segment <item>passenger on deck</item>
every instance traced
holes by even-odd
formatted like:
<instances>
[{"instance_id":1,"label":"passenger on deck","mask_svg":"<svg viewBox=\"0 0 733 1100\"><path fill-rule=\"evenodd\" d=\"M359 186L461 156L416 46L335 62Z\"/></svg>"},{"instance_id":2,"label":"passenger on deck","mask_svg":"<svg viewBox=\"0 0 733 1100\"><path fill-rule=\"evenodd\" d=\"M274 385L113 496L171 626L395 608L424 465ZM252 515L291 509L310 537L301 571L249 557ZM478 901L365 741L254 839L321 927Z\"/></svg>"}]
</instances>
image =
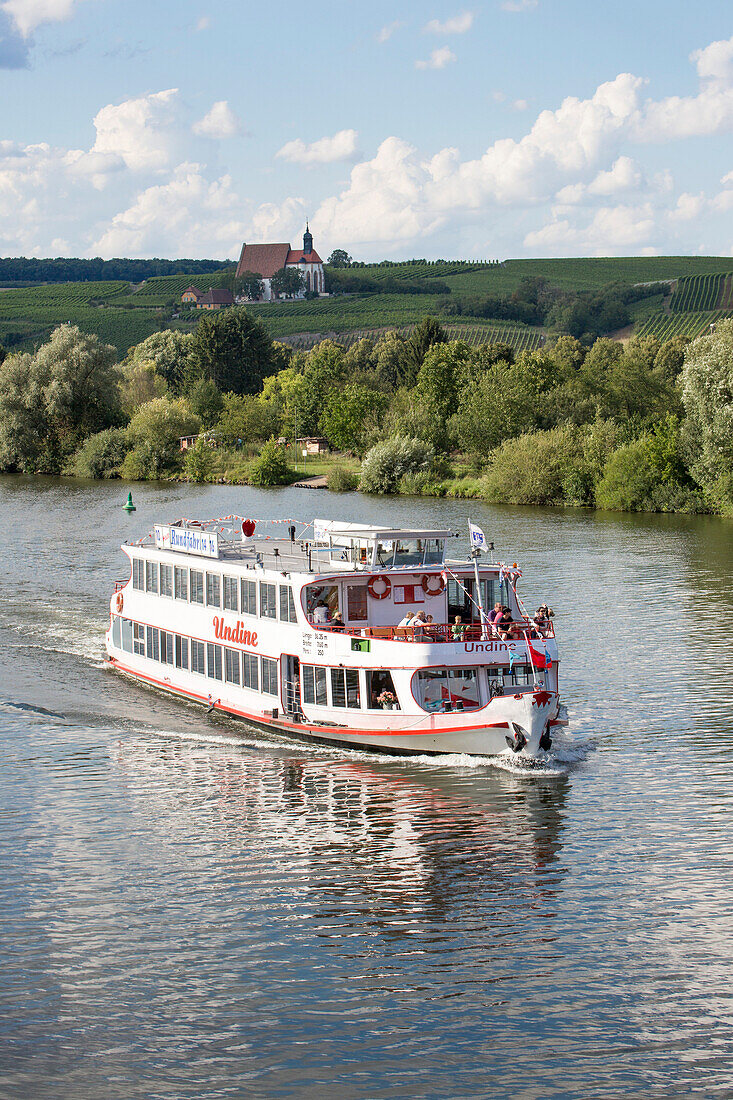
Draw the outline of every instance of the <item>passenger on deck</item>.
<instances>
[{"instance_id":1,"label":"passenger on deck","mask_svg":"<svg viewBox=\"0 0 733 1100\"><path fill-rule=\"evenodd\" d=\"M454 641L461 641L463 640L465 628L462 624L462 620L460 615L457 615L454 620L454 624L451 630L452 637Z\"/></svg>"},{"instance_id":2,"label":"passenger on deck","mask_svg":"<svg viewBox=\"0 0 733 1100\"><path fill-rule=\"evenodd\" d=\"M313 622L317 625L323 625L328 623L330 619L329 610L325 602L321 601L315 608L313 614Z\"/></svg>"},{"instance_id":3,"label":"passenger on deck","mask_svg":"<svg viewBox=\"0 0 733 1100\"><path fill-rule=\"evenodd\" d=\"M414 611L408 611L405 615L400 621L397 625L398 628L403 628L409 626L415 614Z\"/></svg>"},{"instance_id":4,"label":"passenger on deck","mask_svg":"<svg viewBox=\"0 0 733 1100\"><path fill-rule=\"evenodd\" d=\"M424 631L425 636L430 642L443 643L445 639L438 629L434 627L434 619L432 615L427 615L426 624Z\"/></svg>"},{"instance_id":5,"label":"passenger on deck","mask_svg":"<svg viewBox=\"0 0 733 1100\"><path fill-rule=\"evenodd\" d=\"M536 611L533 621L533 626L540 636L545 637L550 626L549 619L546 614L545 607L547 605L543 605Z\"/></svg>"},{"instance_id":6,"label":"passenger on deck","mask_svg":"<svg viewBox=\"0 0 733 1100\"><path fill-rule=\"evenodd\" d=\"M345 631L345 624L341 614L338 610L333 616L330 624L332 631Z\"/></svg>"},{"instance_id":7,"label":"passenger on deck","mask_svg":"<svg viewBox=\"0 0 733 1100\"><path fill-rule=\"evenodd\" d=\"M489 623L495 633L498 633L496 627L498 619L501 617L504 609L500 602L496 602L492 611L490 611L487 617Z\"/></svg>"},{"instance_id":8,"label":"passenger on deck","mask_svg":"<svg viewBox=\"0 0 733 1100\"><path fill-rule=\"evenodd\" d=\"M503 608L501 614L494 620L494 627L497 632L499 637L503 640L507 639L512 622L512 615L508 608Z\"/></svg>"},{"instance_id":9,"label":"passenger on deck","mask_svg":"<svg viewBox=\"0 0 733 1100\"><path fill-rule=\"evenodd\" d=\"M550 608L546 601L537 609L537 613L543 613L546 618L550 619L554 617L554 610Z\"/></svg>"},{"instance_id":10,"label":"passenger on deck","mask_svg":"<svg viewBox=\"0 0 733 1100\"><path fill-rule=\"evenodd\" d=\"M409 625L412 629L414 639L420 638L424 636L425 632L426 619L424 611L420 610L412 619Z\"/></svg>"}]
</instances>

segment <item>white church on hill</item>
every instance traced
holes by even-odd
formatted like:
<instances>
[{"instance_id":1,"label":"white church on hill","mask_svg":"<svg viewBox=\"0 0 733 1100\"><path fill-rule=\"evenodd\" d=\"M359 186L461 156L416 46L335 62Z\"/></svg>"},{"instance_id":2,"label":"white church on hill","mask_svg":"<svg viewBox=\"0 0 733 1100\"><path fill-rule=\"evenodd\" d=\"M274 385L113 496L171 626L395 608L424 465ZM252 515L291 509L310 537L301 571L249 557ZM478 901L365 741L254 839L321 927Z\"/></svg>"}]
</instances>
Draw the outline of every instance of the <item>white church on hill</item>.
<instances>
[{"instance_id":1,"label":"white church on hill","mask_svg":"<svg viewBox=\"0 0 733 1100\"><path fill-rule=\"evenodd\" d=\"M304 286L298 297L303 297L306 292L325 293L323 262L313 247L313 238L306 224L302 250L292 250L289 243L243 245L236 271L237 277L246 272L252 272L260 275L264 285L262 300L269 302L272 298L271 279L275 272L283 268L295 268L301 272L304 278Z\"/></svg>"}]
</instances>

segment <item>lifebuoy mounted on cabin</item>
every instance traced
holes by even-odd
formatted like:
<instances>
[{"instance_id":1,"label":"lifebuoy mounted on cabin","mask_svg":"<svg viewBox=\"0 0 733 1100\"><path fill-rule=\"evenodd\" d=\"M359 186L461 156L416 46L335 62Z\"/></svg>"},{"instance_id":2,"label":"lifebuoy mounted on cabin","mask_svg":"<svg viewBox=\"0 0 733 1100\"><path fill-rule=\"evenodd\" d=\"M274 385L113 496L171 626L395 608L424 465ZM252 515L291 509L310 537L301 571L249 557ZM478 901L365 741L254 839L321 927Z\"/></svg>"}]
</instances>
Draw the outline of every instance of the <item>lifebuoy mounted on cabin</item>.
<instances>
[{"instance_id":1,"label":"lifebuoy mounted on cabin","mask_svg":"<svg viewBox=\"0 0 733 1100\"><path fill-rule=\"evenodd\" d=\"M367 588L370 596L376 600L382 600L390 595L392 586L389 578L382 576L370 577Z\"/></svg>"},{"instance_id":2,"label":"lifebuoy mounted on cabin","mask_svg":"<svg viewBox=\"0 0 733 1100\"><path fill-rule=\"evenodd\" d=\"M124 603L123 593L121 591L116 594L115 601L115 608L118 613L122 611Z\"/></svg>"},{"instance_id":3,"label":"lifebuoy mounted on cabin","mask_svg":"<svg viewBox=\"0 0 733 1100\"><path fill-rule=\"evenodd\" d=\"M421 578L421 586L425 594L432 597L441 595L445 588L445 578L440 574L424 574Z\"/></svg>"}]
</instances>

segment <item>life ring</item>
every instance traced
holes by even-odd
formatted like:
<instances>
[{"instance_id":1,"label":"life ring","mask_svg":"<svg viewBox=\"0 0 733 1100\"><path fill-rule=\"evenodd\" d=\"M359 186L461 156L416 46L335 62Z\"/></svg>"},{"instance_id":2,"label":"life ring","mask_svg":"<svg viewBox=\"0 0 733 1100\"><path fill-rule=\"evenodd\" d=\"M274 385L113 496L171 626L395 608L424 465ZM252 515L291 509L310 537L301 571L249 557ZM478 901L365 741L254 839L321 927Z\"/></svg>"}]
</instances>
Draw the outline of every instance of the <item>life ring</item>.
<instances>
[{"instance_id":1,"label":"life ring","mask_svg":"<svg viewBox=\"0 0 733 1100\"><path fill-rule=\"evenodd\" d=\"M445 581L442 575L428 574L424 574L421 579L421 586L425 594L432 597L441 595L445 587Z\"/></svg>"},{"instance_id":2,"label":"life ring","mask_svg":"<svg viewBox=\"0 0 733 1100\"><path fill-rule=\"evenodd\" d=\"M371 577L368 583L368 591L370 596L376 600L381 600L389 596L391 592L391 583L388 577L382 576Z\"/></svg>"},{"instance_id":3,"label":"life ring","mask_svg":"<svg viewBox=\"0 0 733 1100\"><path fill-rule=\"evenodd\" d=\"M116 594L115 601L115 607L117 612L122 612L124 601L123 594L121 591Z\"/></svg>"}]
</instances>

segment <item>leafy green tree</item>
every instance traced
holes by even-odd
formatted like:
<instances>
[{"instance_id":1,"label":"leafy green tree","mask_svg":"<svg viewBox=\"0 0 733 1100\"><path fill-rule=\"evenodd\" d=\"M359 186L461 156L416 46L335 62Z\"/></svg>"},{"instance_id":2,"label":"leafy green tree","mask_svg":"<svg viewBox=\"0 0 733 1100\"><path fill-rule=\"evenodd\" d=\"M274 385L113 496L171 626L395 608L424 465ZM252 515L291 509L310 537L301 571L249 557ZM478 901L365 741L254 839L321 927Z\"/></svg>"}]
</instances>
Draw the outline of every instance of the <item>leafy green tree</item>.
<instances>
[{"instance_id":1,"label":"leafy green tree","mask_svg":"<svg viewBox=\"0 0 733 1100\"><path fill-rule=\"evenodd\" d=\"M361 450L365 425L369 418L379 414L385 407L387 399L385 395L357 385L348 385L342 388L334 389L329 393L319 424L320 429L336 449L358 452Z\"/></svg>"},{"instance_id":2,"label":"leafy green tree","mask_svg":"<svg viewBox=\"0 0 733 1100\"><path fill-rule=\"evenodd\" d=\"M570 468L580 460L582 455L580 439L576 428L565 425L547 430L524 434L505 442L493 452L483 482L484 496L490 501L527 505L553 505L563 503L565 498L565 484Z\"/></svg>"},{"instance_id":3,"label":"leafy green tree","mask_svg":"<svg viewBox=\"0 0 733 1100\"><path fill-rule=\"evenodd\" d=\"M448 342L447 334L436 318L427 315L415 329L407 342L406 371L405 381L410 385L414 385L421 366L427 353L433 345Z\"/></svg>"},{"instance_id":4,"label":"leafy green tree","mask_svg":"<svg viewBox=\"0 0 733 1100\"><path fill-rule=\"evenodd\" d=\"M653 371L660 381L668 385L674 385L678 380L683 368L686 349L690 342L690 338L685 336L676 336L661 345L654 360Z\"/></svg>"},{"instance_id":5,"label":"leafy green tree","mask_svg":"<svg viewBox=\"0 0 733 1100\"><path fill-rule=\"evenodd\" d=\"M288 484L293 478L293 472L287 461L283 448L277 444L275 439L271 438L264 445L258 457L250 468L249 477L250 484L263 487Z\"/></svg>"},{"instance_id":6,"label":"leafy green tree","mask_svg":"<svg viewBox=\"0 0 733 1100\"><path fill-rule=\"evenodd\" d=\"M344 249L334 249L326 261L329 266L333 268L345 268L350 267L353 261L351 256Z\"/></svg>"},{"instance_id":7,"label":"leafy green tree","mask_svg":"<svg viewBox=\"0 0 733 1100\"><path fill-rule=\"evenodd\" d=\"M263 379L272 371L272 343L263 325L241 307L204 313L192 338L191 356L195 372L212 381L221 392L255 393L260 389Z\"/></svg>"},{"instance_id":8,"label":"leafy green tree","mask_svg":"<svg viewBox=\"0 0 733 1100\"><path fill-rule=\"evenodd\" d=\"M223 408L223 399L222 395L216 386L210 379L201 377L195 380L188 389L186 393L186 399L190 410L198 418L205 429L212 428L219 418Z\"/></svg>"},{"instance_id":9,"label":"leafy green tree","mask_svg":"<svg viewBox=\"0 0 733 1100\"><path fill-rule=\"evenodd\" d=\"M130 447L122 466L122 476L134 480L157 479L177 471L181 464L180 438L199 433L200 421L190 410L183 398L174 399L164 395L149 402L138 410L128 425L127 434Z\"/></svg>"},{"instance_id":10,"label":"leafy green tree","mask_svg":"<svg viewBox=\"0 0 733 1100\"><path fill-rule=\"evenodd\" d=\"M223 398L223 408L215 430L218 439L224 444L235 446L241 443L261 442L268 439L280 430L280 417L273 404L258 397L247 395L225 394Z\"/></svg>"},{"instance_id":11,"label":"leafy green tree","mask_svg":"<svg viewBox=\"0 0 733 1100\"><path fill-rule=\"evenodd\" d=\"M126 417L131 417L140 406L157 397L162 396L168 391L168 385L164 378L158 373L150 360L133 361L125 362L119 369L119 380L120 402L121 408Z\"/></svg>"},{"instance_id":12,"label":"leafy green tree","mask_svg":"<svg viewBox=\"0 0 733 1100\"><path fill-rule=\"evenodd\" d=\"M261 275L250 271L246 271L235 277L233 284L233 294L236 296L243 296L250 300L257 300L264 294L264 284Z\"/></svg>"},{"instance_id":13,"label":"leafy green tree","mask_svg":"<svg viewBox=\"0 0 733 1100\"><path fill-rule=\"evenodd\" d=\"M587 350L576 338L564 333L558 336L551 348L550 352L560 372L566 377L572 377L583 365Z\"/></svg>"},{"instance_id":14,"label":"leafy green tree","mask_svg":"<svg viewBox=\"0 0 733 1100\"><path fill-rule=\"evenodd\" d=\"M40 347L34 356L9 356L0 369L0 468L33 472L58 473L86 436L119 423L121 418L115 365L116 350L93 336L82 334L76 326L62 325L53 332L48 342Z\"/></svg>"},{"instance_id":15,"label":"leafy green tree","mask_svg":"<svg viewBox=\"0 0 733 1100\"><path fill-rule=\"evenodd\" d=\"M183 386L190 366L193 338L192 334L181 332L177 330L167 329L154 333L129 351L126 364L134 367L143 364L150 365L166 382L174 393L178 393Z\"/></svg>"},{"instance_id":16,"label":"leafy green tree","mask_svg":"<svg viewBox=\"0 0 733 1100\"><path fill-rule=\"evenodd\" d=\"M372 354L372 361L378 377L385 384L395 388L404 382L411 369L411 363L408 345L404 338L394 331L389 331L382 336L374 346Z\"/></svg>"},{"instance_id":17,"label":"leafy green tree","mask_svg":"<svg viewBox=\"0 0 733 1100\"><path fill-rule=\"evenodd\" d=\"M423 440L402 436L396 436L375 445L366 455L361 467L360 487L364 492L375 493L394 493L402 476L429 471L434 459L434 449Z\"/></svg>"},{"instance_id":18,"label":"leafy green tree","mask_svg":"<svg viewBox=\"0 0 733 1100\"><path fill-rule=\"evenodd\" d=\"M305 285L305 279L303 273L296 268L297 267L284 267L275 272L271 278L271 288L273 293L277 296L294 297L302 291Z\"/></svg>"},{"instance_id":19,"label":"leafy green tree","mask_svg":"<svg viewBox=\"0 0 733 1100\"><path fill-rule=\"evenodd\" d=\"M683 401L686 414L685 437L691 461L691 472L698 482L718 505L728 512L733 511L733 319L717 322L713 334L699 337L686 349L682 374Z\"/></svg>"},{"instance_id":20,"label":"leafy green tree","mask_svg":"<svg viewBox=\"0 0 733 1100\"><path fill-rule=\"evenodd\" d=\"M513 346L502 342L494 342L481 345L472 351L472 362L477 371L488 367L500 361L510 364L514 363L516 357Z\"/></svg>"},{"instance_id":21,"label":"leafy green tree","mask_svg":"<svg viewBox=\"0 0 733 1100\"><path fill-rule=\"evenodd\" d=\"M465 377L465 369L471 358L471 350L468 344L459 340L448 343L439 343L431 346L425 356L417 378L417 391L431 400L439 416L446 420L456 412Z\"/></svg>"}]
</instances>

